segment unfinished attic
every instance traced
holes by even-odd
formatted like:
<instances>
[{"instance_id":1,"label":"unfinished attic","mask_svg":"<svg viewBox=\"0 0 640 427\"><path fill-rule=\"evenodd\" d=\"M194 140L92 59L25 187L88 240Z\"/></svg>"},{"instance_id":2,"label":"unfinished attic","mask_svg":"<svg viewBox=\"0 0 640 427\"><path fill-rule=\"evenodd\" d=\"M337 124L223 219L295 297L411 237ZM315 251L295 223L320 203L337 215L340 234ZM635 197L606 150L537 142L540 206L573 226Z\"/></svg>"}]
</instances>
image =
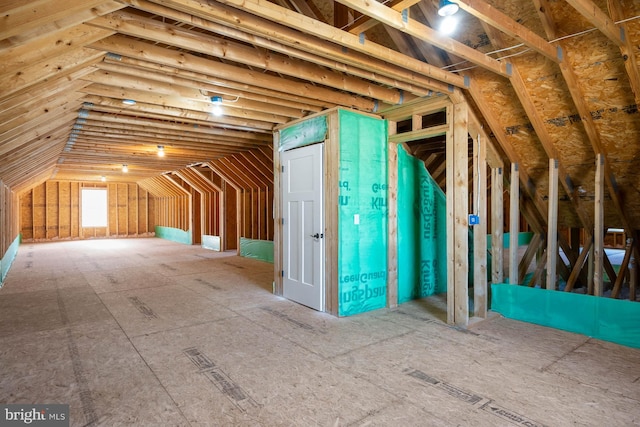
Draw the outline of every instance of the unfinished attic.
<instances>
[{"instance_id":1,"label":"unfinished attic","mask_svg":"<svg viewBox=\"0 0 640 427\"><path fill-rule=\"evenodd\" d=\"M0 345L0 405L8 405L4 416L24 417L37 404L55 404L71 425L394 425L529 425L640 425L640 293L638 273L640 258L640 2L633 0L107 0L11 0L0 3ZM515 400L509 392L586 396L591 406L567 401L554 412L543 402ZM261 358L262 371L244 358ZM599 366L586 375L578 366ZM313 399L300 400L299 387ZM320 391L330 381L336 391ZM124 401L138 402L118 412Z\"/></svg>"}]
</instances>

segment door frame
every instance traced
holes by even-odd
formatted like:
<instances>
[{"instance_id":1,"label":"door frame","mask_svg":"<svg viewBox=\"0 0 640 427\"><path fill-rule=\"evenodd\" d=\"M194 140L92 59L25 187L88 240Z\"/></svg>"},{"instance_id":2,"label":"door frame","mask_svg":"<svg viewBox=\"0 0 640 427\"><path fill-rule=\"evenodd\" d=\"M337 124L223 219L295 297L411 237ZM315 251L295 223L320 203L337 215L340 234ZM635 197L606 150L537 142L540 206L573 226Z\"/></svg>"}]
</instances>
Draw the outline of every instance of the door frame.
<instances>
[{"instance_id":1,"label":"door frame","mask_svg":"<svg viewBox=\"0 0 640 427\"><path fill-rule=\"evenodd\" d=\"M326 306L325 281L325 241L324 237L325 229L325 216L324 181L326 174L324 168L324 142L319 142L289 149L282 152L281 155L287 154L289 159L307 156L300 151L306 149L306 153L310 153L309 149L313 147L314 163L314 167L319 164L320 168L319 179L320 198L315 195L320 204L319 210L313 209L319 216L314 219L314 223L318 220L319 224L314 225L312 229L306 231L313 233L321 233L322 237L316 239L311 243L314 247L311 259L312 263L320 262L320 269L316 270L319 275L314 278L313 286L314 290L312 299L307 299L311 294L308 293L309 289L304 289L305 283L287 285L286 257L283 257L283 295L287 298L320 311L324 311ZM291 218L286 218L283 227L283 255L287 255L291 256L291 252L286 253L286 245L287 239L286 233L289 228L286 223L291 223ZM286 212L285 205L285 197L287 193L285 186L285 180L280 180L281 188L282 201L281 199L282 212ZM292 170L281 169L281 176L292 174ZM297 175L293 177L289 176L289 180L297 180ZM317 162L316 156L320 155L320 162ZM319 294L316 286L320 287ZM310 236L301 236L307 238ZM292 268L289 264L288 268ZM319 183L314 183L314 186Z\"/></svg>"},{"instance_id":2,"label":"door frame","mask_svg":"<svg viewBox=\"0 0 640 427\"><path fill-rule=\"evenodd\" d=\"M339 123L338 110L343 108L337 107L302 118L277 127L274 131L273 157L274 163L274 271L273 292L277 295L283 296L283 229L282 222L283 216L281 171L282 167L280 156L280 131L315 117L326 116L327 124L327 134L325 140L316 142L324 142L323 171L324 193L324 239L325 269L324 273L325 299L325 312L338 316L338 206L337 202L339 193Z\"/></svg>"}]
</instances>

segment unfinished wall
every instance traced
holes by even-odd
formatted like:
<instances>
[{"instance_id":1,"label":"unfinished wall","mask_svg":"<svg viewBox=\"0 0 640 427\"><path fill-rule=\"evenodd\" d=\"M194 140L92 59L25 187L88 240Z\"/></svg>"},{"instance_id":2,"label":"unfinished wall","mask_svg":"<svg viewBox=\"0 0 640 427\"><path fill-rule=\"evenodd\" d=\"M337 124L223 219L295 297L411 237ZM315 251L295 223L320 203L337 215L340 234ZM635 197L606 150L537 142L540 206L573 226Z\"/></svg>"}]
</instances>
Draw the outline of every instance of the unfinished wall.
<instances>
[{"instance_id":1,"label":"unfinished wall","mask_svg":"<svg viewBox=\"0 0 640 427\"><path fill-rule=\"evenodd\" d=\"M19 240L18 205L18 196L0 180L0 287L16 254L20 239Z\"/></svg>"},{"instance_id":2,"label":"unfinished wall","mask_svg":"<svg viewBox=\"0 0 640 427\"><path fill-rule=\"evenodd\" d=\"M153 214L156 202L154 197L135 183L96 183L61 181L47 181L21 194L20 199L20 227L23 241L40 241L64 239L84 239L89 238L145 236L152 235L157 220ZM82 188L106 188L108 204L108 227L81 227L81 199L80 194Z\"/></svg>"}]
</instances>

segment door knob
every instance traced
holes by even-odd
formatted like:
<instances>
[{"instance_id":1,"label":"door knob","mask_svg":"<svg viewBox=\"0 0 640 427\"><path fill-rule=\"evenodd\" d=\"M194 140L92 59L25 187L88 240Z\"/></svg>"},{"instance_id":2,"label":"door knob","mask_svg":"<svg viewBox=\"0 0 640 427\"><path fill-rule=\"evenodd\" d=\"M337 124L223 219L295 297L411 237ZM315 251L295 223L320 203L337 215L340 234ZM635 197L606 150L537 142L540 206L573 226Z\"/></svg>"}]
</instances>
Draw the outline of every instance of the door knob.
<instances>
[{"instance_id":1,"label":"door knob","mask_svg":"<svg viewBox=\"0 0 640 427\"><path fill-rule=\"evenodd\" d=\"M315 239L323 238L323 234L317 233L316 233L313 235L310 236L313 237Z\"/></svg>"}]
</instances>

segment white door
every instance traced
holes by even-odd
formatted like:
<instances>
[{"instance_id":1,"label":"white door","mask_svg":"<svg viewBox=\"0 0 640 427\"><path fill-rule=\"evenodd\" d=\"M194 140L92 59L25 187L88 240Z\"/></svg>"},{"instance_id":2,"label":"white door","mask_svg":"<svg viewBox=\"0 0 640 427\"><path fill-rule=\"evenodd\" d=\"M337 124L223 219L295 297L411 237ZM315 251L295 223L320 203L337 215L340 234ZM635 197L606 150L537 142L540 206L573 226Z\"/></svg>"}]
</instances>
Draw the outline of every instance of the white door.
<instances>
[{"instance_id":1,"label":"white door","mask_svg":"<svg viewBox=\"0 0 640 427\"><path fill-rule=\"evenodd\" d=\"M282 171L283 229L283 267L284 271L283 290L284 297L323 312L325 307L324 288L324 217L323 194L323 144L312 145L283 152L281 156Z\"/></svg>"}]
</instances>

